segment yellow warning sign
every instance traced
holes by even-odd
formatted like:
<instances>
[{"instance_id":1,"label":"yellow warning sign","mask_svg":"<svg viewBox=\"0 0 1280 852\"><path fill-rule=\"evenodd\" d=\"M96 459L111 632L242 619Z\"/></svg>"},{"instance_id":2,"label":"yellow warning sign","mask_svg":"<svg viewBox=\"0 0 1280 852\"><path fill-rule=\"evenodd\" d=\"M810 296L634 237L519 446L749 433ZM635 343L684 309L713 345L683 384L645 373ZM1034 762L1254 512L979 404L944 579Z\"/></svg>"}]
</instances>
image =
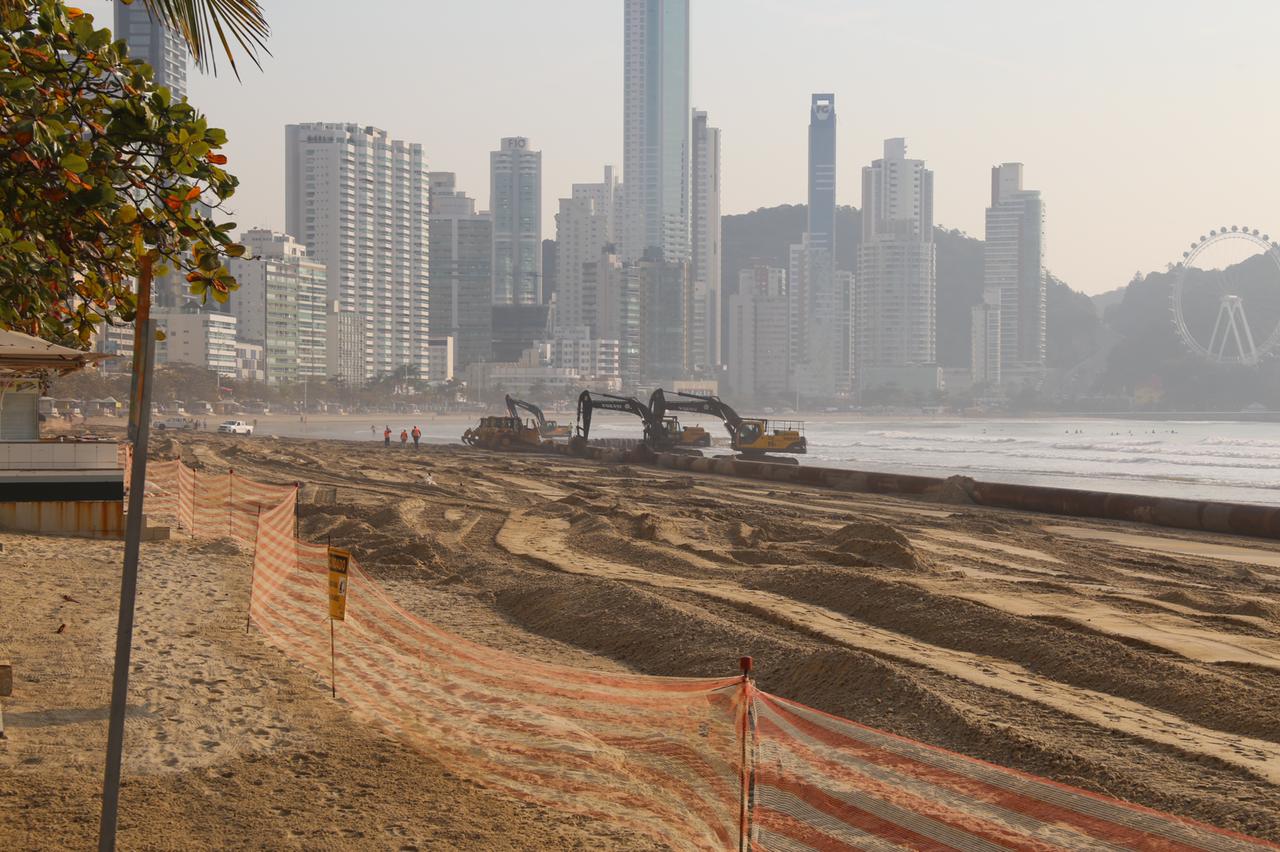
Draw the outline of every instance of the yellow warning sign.
<instances>
[{"instance_id":1,"label":"yellow warning sign","mask_svg":"<svg viewBox=\"0 0 1280 852\"><path fill-rule=\"evenodd\" d=\"M329 577L329 613L331 618L337 620L345 620L345 613L347 594L348 573L351 557L349 551L329 546L328 553Z\"/></svg>"}]
</instances>

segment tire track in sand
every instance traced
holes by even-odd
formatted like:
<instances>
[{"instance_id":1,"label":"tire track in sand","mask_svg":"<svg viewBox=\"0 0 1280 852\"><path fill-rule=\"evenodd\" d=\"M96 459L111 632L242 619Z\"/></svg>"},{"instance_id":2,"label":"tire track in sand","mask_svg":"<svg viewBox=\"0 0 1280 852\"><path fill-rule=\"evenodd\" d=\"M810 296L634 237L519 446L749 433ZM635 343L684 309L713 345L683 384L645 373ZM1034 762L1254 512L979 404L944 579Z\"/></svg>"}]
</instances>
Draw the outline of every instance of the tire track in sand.
<instances>
[{"instance_id":1,"label":"tire track in sand","mask_svg":"<svg viewBox=\"0 0 1280 852\"><path fill-rule=\"evenodd\" d=\"M534 516L523 510L512 511L496 536L496 543L510 554L526 557L563 572L598 577L709 596L828 641L929 668L984 688L993 689L1046 706L1096 726L1226 762L1272 784L1280 784L1280 743L1234 735L1193 724L1177 716L1131 700L1042 678L1020 665L1003 660L924 643L903 634L859 622L827 609L763 591L745 589L730 581L691 578L651 572L636 566L618 563L572 549L567 539L571 524L562 518Z\"/></svg>"}]
</instances>

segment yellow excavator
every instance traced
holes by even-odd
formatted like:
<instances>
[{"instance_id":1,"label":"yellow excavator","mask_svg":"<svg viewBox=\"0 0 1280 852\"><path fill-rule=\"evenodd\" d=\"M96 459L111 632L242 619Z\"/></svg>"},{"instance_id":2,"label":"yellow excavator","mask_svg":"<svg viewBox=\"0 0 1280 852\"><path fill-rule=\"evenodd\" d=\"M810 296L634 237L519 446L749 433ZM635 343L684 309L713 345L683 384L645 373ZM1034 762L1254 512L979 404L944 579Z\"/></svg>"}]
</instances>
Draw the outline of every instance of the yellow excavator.
<instances>
[{"instance_id":1,"label":"yellow excavator","mask_svg":"<svg viewBox=\"0 0 1280 852\"><path fill-rule=\"evenodd\" d=\"M527 426L519 417L487 416L482 418L477 426L466 430L462 436L462 441L470 446L486 449L502 450L517 449L532 449L541 447L542 439L537 429Z\"/></svg>"},{"instance_id":2,"label":"yellow excavator","mask_svg":"<svg viewBox=\"0 0 1280 852\"><path fill-rule=\"evenodd\" d=\"M531 415L542 438L546 439L563 438L569 438L572 434L570 425L547 420L541 408L535 404L507 395L505 399L506 407L510 417L519 418L519 410L523 409Z\"/></svg>"},{"instance_id":3,"label":"yellow excavator","mask_svg":"<svg viewBox=\"0 0 1280 852\"><path fill-rule=\"evenodd\" d=\"M730 436L732 449L745 456L756 458L776 453L803 454L807 453L807 441L803 433L803 423L790 421L771 421L761 418L743 418L731 407L715 396L704 396L672 391L671 398L659 387L653 391L648 406L654 417L661 419L667 417L667 412L672 411L707 414L722 419ZM795 459L787 459L787 463L794 463Z\"/></svg>"}]
</instances>

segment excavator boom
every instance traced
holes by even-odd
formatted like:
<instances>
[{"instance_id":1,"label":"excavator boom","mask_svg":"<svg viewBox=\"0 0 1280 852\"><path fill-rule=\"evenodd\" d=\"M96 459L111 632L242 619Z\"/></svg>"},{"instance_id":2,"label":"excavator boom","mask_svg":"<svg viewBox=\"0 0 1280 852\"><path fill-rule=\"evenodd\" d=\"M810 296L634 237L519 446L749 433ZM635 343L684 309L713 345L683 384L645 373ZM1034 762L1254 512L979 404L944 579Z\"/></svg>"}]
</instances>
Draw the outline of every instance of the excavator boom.
<instances>
[{"instance_id":1,"label":"excavator boom","mask_svg":"<svg viewBox=\"0 0 1280 852\"><path fill-rule=\"evenodd\" d=\"M634 414L642 420L644 427L644 439L647 444L656 448L666 444L665 432L661 417L655 417L651 409L642 402L632 397L623 397L600 393L593 394L585 389L579 396L577 409L578 435L584 441L589 440L592 412L596 409Z\"/></svg>"},{"instance_id":2,"label":"excavator boom","mask_svg":"<svg viewBox=\"0 0 1280 852\"><path fill-rule=\"evenodd\" d=\"M522 400L514 398L508 394L505 399L507 410L510 416L514 418L520 418L519 410L522 409L528 412L535 420L539 431L545 431L547 423L543 412L541 408L535 404Z\"/></svg>"}]
</instances>

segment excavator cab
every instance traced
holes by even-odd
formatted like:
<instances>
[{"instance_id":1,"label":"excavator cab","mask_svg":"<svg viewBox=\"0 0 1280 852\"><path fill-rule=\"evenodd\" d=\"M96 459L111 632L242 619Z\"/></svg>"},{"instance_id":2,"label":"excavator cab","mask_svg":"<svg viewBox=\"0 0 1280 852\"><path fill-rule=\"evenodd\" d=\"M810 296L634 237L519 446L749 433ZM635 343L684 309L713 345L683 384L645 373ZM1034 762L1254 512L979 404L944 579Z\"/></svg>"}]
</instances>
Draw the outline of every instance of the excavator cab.
<instances>
[{"instance_id":1,"label":"excavator cab","mask_svg":"<svg viewBox=\"0 0 1280 852\"><path fill-rule=\"evenodd\" d=\"M790 421L769 421L765 419L742 419L732 440L733 449L748 455L771 453L807 454L807 440L803 434L803 423Z\"/></svg>"},{"instance_id":2,"label":"excavator cab","mask_svg":"<svg viewBox=\"0 0 1280 852\"><path fill-rule=\"evenodd\" d=\"M671 446L684 448L701 447L709 447L711 443L710 433L700 426L682 427L677 418L673 416L663 418L664 430Z\"/></svg>"}]
</instances>

